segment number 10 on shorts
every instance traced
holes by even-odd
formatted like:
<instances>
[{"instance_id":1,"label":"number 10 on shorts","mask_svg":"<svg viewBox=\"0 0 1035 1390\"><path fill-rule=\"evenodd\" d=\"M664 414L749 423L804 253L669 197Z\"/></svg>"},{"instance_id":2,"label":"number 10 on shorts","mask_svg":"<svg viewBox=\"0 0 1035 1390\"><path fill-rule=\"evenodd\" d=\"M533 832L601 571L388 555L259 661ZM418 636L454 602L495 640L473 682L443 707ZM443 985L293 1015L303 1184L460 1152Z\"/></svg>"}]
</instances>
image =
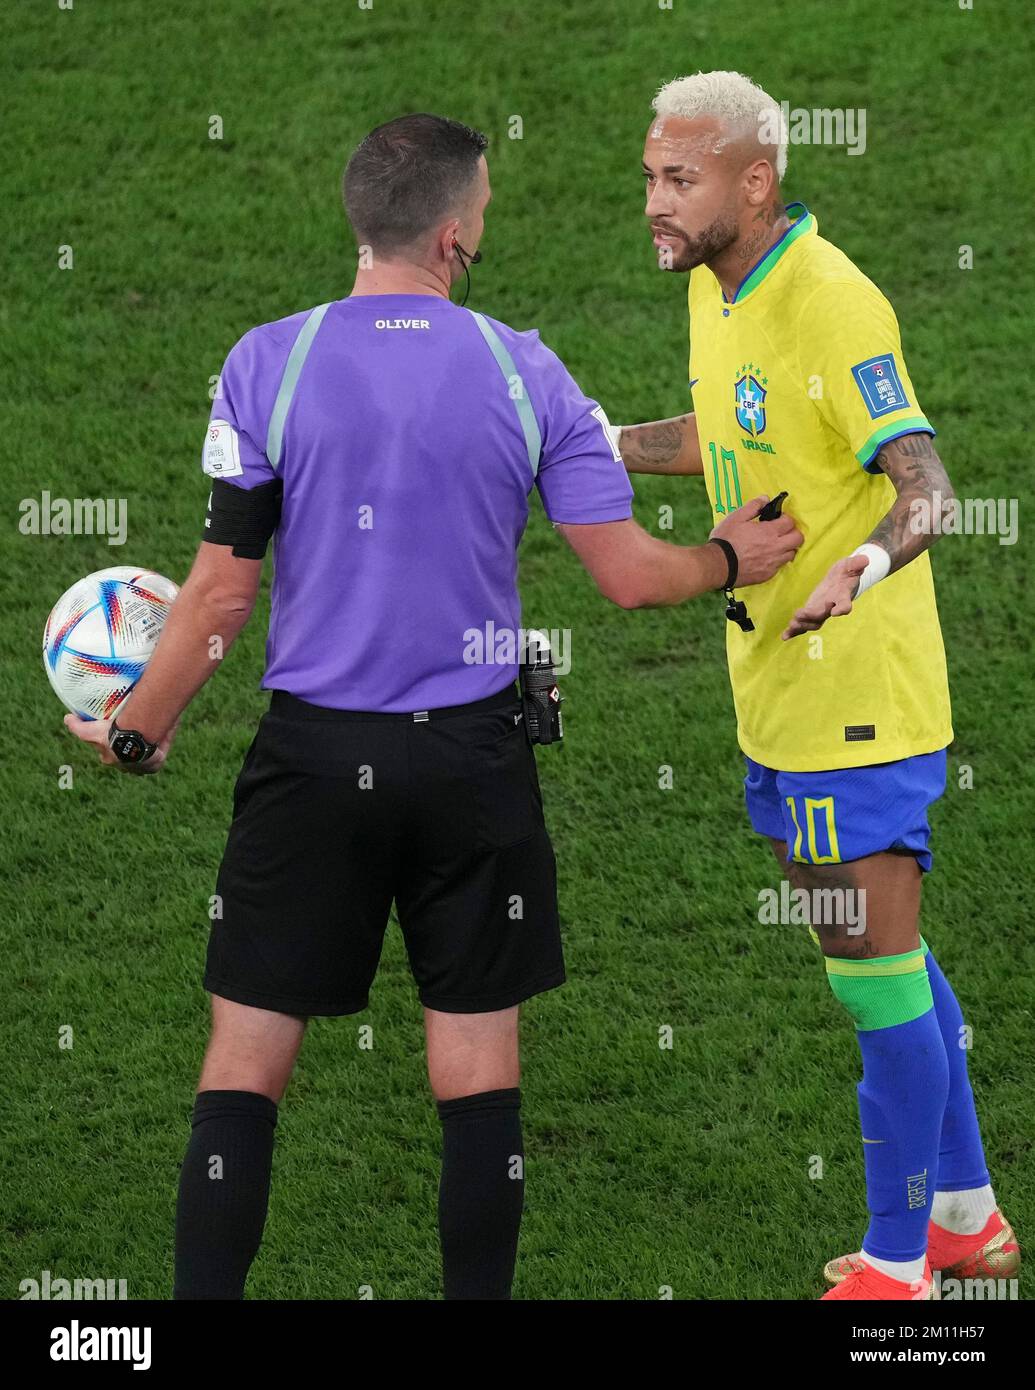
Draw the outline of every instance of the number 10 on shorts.
<instances>
[{"instance_id":1,"label":"number 10 on shorts","mask_svg":"<svg viewBox=\"0 0 1035 1390\"><path fill-rule=\"evenodd\" d=\"M796 833L792 856L794 861L817 864L841 862L834 810L834 796L824 798L798 797L789 796L785 798ZM829 853L824 854L819 852L818 840L821 835L825 840ZM817 835L816 812L822 812L823 818L820 836ZM807 835L808 855L803 857L802 850L803 840Z\"/></svg>"}]
</instances>

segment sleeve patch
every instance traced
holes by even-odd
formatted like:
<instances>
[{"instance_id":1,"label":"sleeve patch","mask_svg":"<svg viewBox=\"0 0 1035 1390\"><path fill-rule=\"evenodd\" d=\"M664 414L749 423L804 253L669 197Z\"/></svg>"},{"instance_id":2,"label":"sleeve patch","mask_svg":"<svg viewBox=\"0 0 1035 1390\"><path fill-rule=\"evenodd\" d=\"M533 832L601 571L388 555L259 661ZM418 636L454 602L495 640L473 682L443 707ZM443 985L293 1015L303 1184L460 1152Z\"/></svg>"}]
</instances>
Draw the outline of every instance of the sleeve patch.
<instances>
[{"instance_id":1,"label":"sleeve patch","mask_svg":"<svg viewBox=\"0 0 1035 1390\"><path fill-rule=\"evenodd\" d=\"M907 407L910 403L903 388L893 352L867 360L852 367L851 371L871 417L877 419Z\"/></svg>"},{"instance_id":2,"label":"sleeve patch","mask_svg":"<svg viewBox=\"0 0 1035 1390\"><path fill-rule=\"evenodd\" d=\"M616 463L623 463L622 456L612 433L609 420L602 406L598 406L589 413L599 421L609 447Z\"/></svg>"},{"instance_id":3,"label":"sleeve patch","mask_svg":"<svg viewBox=\"0 0 1035 1390\"><path fill-rule=\"evenodd\" d=\"M238 433L229 422L222 420L212 420L208 426L203 454L202 465L204 473L213 477L229 477L242 475L244 471L240 461Z\"/></svg>"}]
</instances>

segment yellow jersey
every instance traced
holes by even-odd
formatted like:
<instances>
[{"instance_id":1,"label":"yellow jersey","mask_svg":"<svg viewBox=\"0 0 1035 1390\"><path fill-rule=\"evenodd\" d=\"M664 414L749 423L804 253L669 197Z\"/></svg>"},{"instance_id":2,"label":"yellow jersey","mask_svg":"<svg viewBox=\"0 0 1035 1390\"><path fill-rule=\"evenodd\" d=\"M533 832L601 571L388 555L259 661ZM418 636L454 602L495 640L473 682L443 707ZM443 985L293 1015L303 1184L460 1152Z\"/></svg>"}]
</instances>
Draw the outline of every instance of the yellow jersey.
<instances>
[{"instance_id":1,"label":"yellow jersey","mask_svg":"<svg viewBox=\"0 0 1035 1390\"><path fill-rule=\"evenodd\" d=\"M784 642L779 634L832 566L862 543L897 499L894 486L875 462L882 444L909 432L936 433L920 409L904 363L897 320L889 302L841 251L819 236L815 217L800 203L788 207L792 226L747 275L730 302L709 268L699 265L689 275L690 381L708 493L716 519L755 495L788 492L784 509L796 518L805 541L795 559L766 583L741 590L755 631L727 622L727 654L742 750L752 759L777 770L806 772L882 763L934 751L952 741L947 675L929 557L923 554L857 599L850 615L829 620L820 631Z\"/></svg>"}]
</instances>

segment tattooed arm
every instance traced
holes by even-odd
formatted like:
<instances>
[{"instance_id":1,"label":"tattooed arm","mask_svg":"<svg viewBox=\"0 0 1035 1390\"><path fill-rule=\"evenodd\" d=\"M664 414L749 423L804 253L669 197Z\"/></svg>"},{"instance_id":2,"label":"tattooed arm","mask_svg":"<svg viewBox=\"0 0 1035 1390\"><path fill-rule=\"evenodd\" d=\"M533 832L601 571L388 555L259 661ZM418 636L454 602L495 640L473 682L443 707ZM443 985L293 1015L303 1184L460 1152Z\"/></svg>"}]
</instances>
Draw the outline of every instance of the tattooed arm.
<instances>
[{"instance_id":1,"label":"tattooed arm","mask_svg":"<svg viewBox=\"0 0 1035 1390\"><path fill-rule=\"evenodd\" d=\"M867 543L879 545L888 553L891 562L889 573L901 568L931 546L940 532L930 525L935 509L940 511L955 497L952 486L928 434L912 433L891 441L878 453L877 462L895 486L898 496L895 503L867 539Z\"/></svg>"},{"instance_id":2,"label":"tattooed arm","mask_svg":"<svg viewBox=\"0 0 1035 1390\"><path fill-rule=\"evenodd\" d=\"M935 511L941 512L955 498L952 486L928 434L912 433L889 442L877 455L877 462L895 486L898 498L864 543L881 548L888 556L887 575L905 566L930 547L942 529L931 524ZM819 629L829 617L850 614L864 572L872 561L865 555L853 554L837 562L793 617L782 635L785 640Z\"/></svg>"},{"instance_id":3,"label":"tattooed arm","mask_svg":"<svg viewBox=\"0 0 1035 1390\"><path fill-rule=\"evenodd\" d=\"M703 466L694 413L642 424L622 427L618 439L618 446L628 472L674 475L703 474Z\"/></svg>"}]
</instances>

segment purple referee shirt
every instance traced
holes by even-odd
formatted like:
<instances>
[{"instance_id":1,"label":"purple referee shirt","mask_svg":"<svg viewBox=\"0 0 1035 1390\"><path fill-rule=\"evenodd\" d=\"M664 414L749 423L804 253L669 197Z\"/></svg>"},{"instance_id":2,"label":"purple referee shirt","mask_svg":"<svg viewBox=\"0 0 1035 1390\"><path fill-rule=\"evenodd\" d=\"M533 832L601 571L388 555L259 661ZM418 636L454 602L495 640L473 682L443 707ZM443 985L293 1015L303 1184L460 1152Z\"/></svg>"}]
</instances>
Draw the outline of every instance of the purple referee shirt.
<instances>
[{"instance_id":1,"label":"purple referee shirt","mask_svg":"<svg viewBox=\"0 0 1035 1390\"><path fill-rule=\"evenodd\" d=\"M274 540L274 575L264 688L281 689L316 705L364 711L412 712L475 701L496 693L516 678L517 664L470 663L472 630L520 630L516 551L527 522L531 489L537 486L548 517L563 524L609 522L631 517L632 488L604 429L604 415L534 331L520 332L485 317L494 348L473 313L436 296L391 294L345 298L327 307L296 380L275 465L270 461L270 431L293 348L310 315L305 312L250 330L230 352L221 375L203 458L204 471L245 489L282 477L282 515Z\"/></svg>"}]
</instances>

